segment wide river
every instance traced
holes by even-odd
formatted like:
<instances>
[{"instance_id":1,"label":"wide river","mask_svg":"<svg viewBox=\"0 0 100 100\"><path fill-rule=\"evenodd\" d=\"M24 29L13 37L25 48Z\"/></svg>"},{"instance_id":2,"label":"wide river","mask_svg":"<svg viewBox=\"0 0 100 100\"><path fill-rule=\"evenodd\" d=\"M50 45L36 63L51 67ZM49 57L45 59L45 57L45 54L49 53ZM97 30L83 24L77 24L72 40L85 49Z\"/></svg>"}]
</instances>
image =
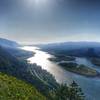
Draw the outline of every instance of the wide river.
<instances>
[{"instance_id":1,"label":"wide river","mask_svg":"<svg viewBox=\"0 0 100 100\"><path fill-rule=\"evenodd\" d=\"M86 96L87 100L100 100L100 78L89 78L79 75L69 72L65 70L59 66L55 63L48 60L48 58L52 58L54 56L52 55L51 55L43 51L39 50L39 48L30 46L26 46L22 48L22 49L35 52L35 55L27 60L31 63L36 63L36 64L41 66L44 69L51 73L55 78L58 83L66 83L68 84L74 80L79 84ZM76 58L76 62L80 64L84 64L93 68L99 71L100 71L100 68L96 66L93 65L88 59L82 58Z\"/></svg>"}]
</instances>

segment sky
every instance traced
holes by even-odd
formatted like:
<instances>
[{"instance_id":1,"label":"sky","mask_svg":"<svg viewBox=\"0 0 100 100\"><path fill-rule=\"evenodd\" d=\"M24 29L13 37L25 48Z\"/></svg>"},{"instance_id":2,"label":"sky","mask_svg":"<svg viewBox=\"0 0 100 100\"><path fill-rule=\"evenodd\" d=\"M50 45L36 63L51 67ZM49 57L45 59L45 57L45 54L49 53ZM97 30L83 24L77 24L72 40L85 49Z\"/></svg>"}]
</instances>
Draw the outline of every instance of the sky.
<instances>
[{"instance_id":1,"label":"sky","mask_svg":"<svg viewBox=\"0 0 100 100\"><path fill-rule=\"evenodd\" d=\"M46 43L55 42L75 41L93 41L100 42L100 0L0 0L0 36L1 38L5 38L19 42L19 43L30 44Z\"/></svg>"}]
</instances>

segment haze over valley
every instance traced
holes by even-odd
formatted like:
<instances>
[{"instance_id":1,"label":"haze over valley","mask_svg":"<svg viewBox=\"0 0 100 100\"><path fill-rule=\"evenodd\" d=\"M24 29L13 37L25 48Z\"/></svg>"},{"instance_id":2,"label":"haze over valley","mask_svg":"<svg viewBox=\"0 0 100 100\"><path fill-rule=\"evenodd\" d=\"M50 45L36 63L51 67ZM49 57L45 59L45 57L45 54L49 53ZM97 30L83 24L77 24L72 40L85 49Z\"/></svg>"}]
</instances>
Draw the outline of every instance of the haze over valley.
<instances>
[{"instance_id":1,"label":"haze over valley","mask_svg":"<svg viewBox=\"0 0 100 100\"><path fill-rule=\"evenodd\" d=\"M0 100L100 100L100 41L100 0L0 0Z\"/></svg>"}]
</instances>

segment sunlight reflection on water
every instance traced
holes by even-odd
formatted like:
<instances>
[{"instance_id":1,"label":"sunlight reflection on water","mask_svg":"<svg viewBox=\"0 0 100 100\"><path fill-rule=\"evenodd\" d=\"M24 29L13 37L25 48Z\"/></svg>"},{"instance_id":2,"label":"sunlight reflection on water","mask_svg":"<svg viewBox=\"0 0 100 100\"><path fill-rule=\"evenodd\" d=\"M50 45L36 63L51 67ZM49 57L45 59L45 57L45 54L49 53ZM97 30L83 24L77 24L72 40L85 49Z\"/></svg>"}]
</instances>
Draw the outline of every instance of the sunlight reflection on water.
<instances>
[{"instance_id":1,"label":"sunlight reflection on water","mask_svg":"<svg viewBox=\"0 0 100 100\"><path fill-rule=\"evenodd\" d=\"M22 48L22 49L35 52L35 55L27 60L31 63L35 63L40 66L44 69L51 73L52 75L53 73L53 75L57 81L57 82L62 83L67 83L65 82L69 83L73 80L72 79L70 72L69 71L66 75L66 71L56 64L48 60L48 58L50 58L54 56L52 55L51 55L45 52L39 50L39 48L35 47L30 47L26 46Z\"/></svg>"},{"instance_id":2,"label":"sunlight reflection on water","mask_svg":"<svg viewBox=\"0 0 100 100\"><path fill-rule=\"evenodd\" d=\"M41 66L41 67L49 72L54 76L57 81L57 82L62 83L67 83L67 84L71 82L73 81L71 80L75 80L81 87L83 91L87 97L87 99L85 100L99 100L100 96L99 94L100 92L100 79L98 78L99 79L95 78L89 78L82 76L66 71L55 63L52 62L48 60L48 58L52 58L53 56L45 52L38 50L40 49L36 47L26 46L25 47L21 48L25 50L34 52L35 54L35 55L27 60L31 63L36 63L36 64ZM81 63L90 64L90 63L82 58L77 58L76 62L77 61L79 63ZM92 88L92 92L91 90Z\"/></svg>"}]
</instances>

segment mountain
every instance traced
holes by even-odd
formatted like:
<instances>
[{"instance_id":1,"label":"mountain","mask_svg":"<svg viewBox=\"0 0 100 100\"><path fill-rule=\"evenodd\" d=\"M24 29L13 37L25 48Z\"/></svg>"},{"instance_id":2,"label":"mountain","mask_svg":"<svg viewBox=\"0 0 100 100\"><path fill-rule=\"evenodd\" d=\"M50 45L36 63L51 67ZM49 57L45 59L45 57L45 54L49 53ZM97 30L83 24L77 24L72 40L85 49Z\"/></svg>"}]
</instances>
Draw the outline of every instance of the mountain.
<instances>
[{"instance_id":1,"label":"mountain","mask_svg":"<svg viewBox=\"0 0 100 100\"><path fill-rule=\"evenodd\" d=\"M18 69L19 71L20 73L20 71L22 67L21 67L23 63L17 59L17 58L13 56L7 51L5 51L7 50L2 47L0 47L0 71L5 72L12 74L17 74L15 73Z\"/></svg>"},{"instance_id":2,"label":"mountain","mask_svg":"<svg viewBox=\"0 0 100 100\"><path fill-rule=\"evenodd\" d=\"M42 94L37 91L35 87L34 87L29 84L27 84L23 81L19 80L14 77L10 76L6 74L0 73L0 100L27 100L25 99L30 100L46 100L46 99Z\"/></svg>"},{"instance_id":3,"label":"mountain","mask_svg":"<svg viewBox=\"0 0 100 100\"><path fill-rule=\"evenodd\" d=\"M19 100L45 100L45 98L42 94L46 96L46 97L50 99L48 99L46 100L57 100L55 99L51 99L55 95L59 96L56 94L55 90L57 90L59 94L59 89L58 91L57 89L59 88L59 84L57 83L55 79L50 73L45 70L44 70L39 66L38 66L35 64L28 64L26 61L16 58L16 56L15 56L10 53L9 53L8 49L3 48L5 47L0 46L0 84L0 100L14 100L12 99ZM64 95L66 94L62 94L61 97ZM57 97L59 99L60 100L60 96L59 98ZM53 94L51 93L54 92ZM64 93L63 91L62 93ZM66 100L65 98L64 100ZM77 100L76 98L75 100ZM17 78L14 78L15 77ZM23 81L20 81L21 80ZM29 85L30 84L32 85Z\"/></svg>"},{"instance_id":4,"label":"mountain","mask_svg":"<svg viewBox=\"0 0 100 100\"><path fill-rule=\"evenodd\" d=\"M6 47L7 49L7 47L14 48L20 46L19 44L14 41L9 40L1 38L0 39L0 46Z\"/></svg>"},{"instance_id":5,"label":"mountain","mask_svg":"<svg viewBox=\"0 0 100 100\"><path fill-rule=\"evenodd\" d=\"M45 70L42 70L41 67L37 66L36 64L32 64L32 65L27 63L26 61L17 59L16 57L12 55L2 47L0 47L0 72L16 77L18 79L20 79L26 81L26 82L31 84L35 87L36 87L38 91L39 91L43 94L47 96L48 95L50 90L56 88L58 85L55 80L53 76ZM41 79L40 77L41 74ZM52 83L51 81L52 79Z\"/></svg>"},{"instance_id":6,"label":"mountain","mask_svg":"<svg viewBox=\"0 0 100 100\"><path fill-rule=\"evenodd\" d=\"M65 54L69 56L85 57L100 57L100 43L98 42L65 42L63 43L59 43L49 44L43 45L39 45L40 48L45 51L50 53L51 54L55 55L56 54L61 54L65 55Z\"/></svg>"},{"instance_id":7,"label":"mountain","mask_svg":"<svg viewBox=\"0 0 100 100\"><path fill-rule=\"evenodd\" d=\"M34 55L34 53L30 51L26 51L21 49L22 48L19 48L21 45L14 41L9 40L1 38L0 39L0 47L1 47L11 54L12 55L18 58L25 59L26 59Z\"/></svg>"},{"instance_id":8,"label":"mountain","mask_svg":"<svg viewBox=\"0 0 100 100\"><path fill-rule=\"evenodd\" d=\"M20 59L26 60L27 59L33 56L34 56L35 53L31 51L27 51L20 48L5 48L6 50L7 51L12 55Z\"/></svg>"},{"instance_id":9,"label":"mountain","mask_svg":"<svg viewBox=\"0 0 100 100\"><path fill-rule=\"evenodd\" d=\"M40 45L38 46L44 49L49 49L47 50L51 49L55 49L64 50L65 49L66 50L70 50L84 48L98 48L99 47L100 49L100 43L98 42L65 42L61 43L56 43L46 44Z\"/></svg>"}]
</instances>

